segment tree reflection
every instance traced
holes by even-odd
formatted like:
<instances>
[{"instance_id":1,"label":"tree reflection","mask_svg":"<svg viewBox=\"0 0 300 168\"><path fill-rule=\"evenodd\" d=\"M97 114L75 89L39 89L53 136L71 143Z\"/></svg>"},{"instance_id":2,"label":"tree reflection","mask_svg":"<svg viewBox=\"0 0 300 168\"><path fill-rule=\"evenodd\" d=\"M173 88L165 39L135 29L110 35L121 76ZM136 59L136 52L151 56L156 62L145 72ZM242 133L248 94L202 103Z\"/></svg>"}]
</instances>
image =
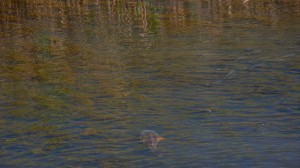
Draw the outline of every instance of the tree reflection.
<instances>
[{"instance_id":1,"label":"tree reflection","mask_svg":"<svg viewBox=\"0 0 300 168\"><path fill-rule=\"evenodd\" d=\"M294 15L299 15L300 11L300 1L296 0L291 1L281 0L274 1L264 0L260 1L226 0L221 1L217 0L177 0L155 1L150 1L144 0L140 1L110 0L68 0L64 1L58 0L10 0L4 1L0 4L0 18L2 23L16 23L21 22L25 19L35 19L40 20L44 18L49 18L55 22L50 23L62 26L68 24L71 16L75 16L78 24L88 21L96 21L101 22L104 16L113 25L119 26L125 23L130 29L134 29L136 26L146 32L155 32L155 25L159 24L164 27L171 24L177 26L188 24L189 20L193 19L216 22L232 17L254 18L260 20L276 23L278 19L287 13ZM207 14L203 15L204 10Z\"/></svg>"},{"instance_id":2,"label":"tree reflection","mask_svg":"<svg viewBox=\"0 0 300 168\"><path fill-rule=\"evenodd\" d=\"M44 108L58 111L65 106L65 102L72 102L82 103L91 107L92 103L87 95L80 94L67 86L63 87L48 86L41 90L36 89L37 82L43 82L62 83L70 86L76 84L76 72L91 69L112 73L94 74L90 73L90 78L101 79L103 88L99 92L103 95L116 97L121 99L131 94L127 89L133 86L141 86L144 84L136 80L128 79L124 73L125 69L142 64L143 60L133 59L127 63L122 56L121 46L125 50L129 46L122 46L123 42L128 44L136 37L140 37L138 47L146 49L156 45L155 41L142 38L153 34L179 32L192 24L208 26L212 34L219 34L221 30L217 28L210 29L212 27L218 27L232 19L254 19L267 24L276 25L278 21L292 15L300 16L300 0L291 1L281 0L272 1L266 0L259 1L227 0L178 0L154 1L142 0L138 1L130 0L33 0L8 0L0 3L1 41L1 52L5 53L5 57L1 57L1 61L7 63L1 65L1 80L26 81L29 87L29 92L16 92L17 98L22 93L25 97L29 95ZM110 41L110 43L100 44L95 48L90 47L86 42L90 43L96 40ZM85 66L95 59L97 54L101 59L98 64ZM99 50L106 50L111 55L99 54ZM49 90L56 93L49 96ZM82 55L87 50L90 54ZM60 95L70 95L63 98ZM113 48L120 48L114 51ZM139 54L138 58L143 57ZM79 43L75 41L84 41Z\"/></svg>"}]
</instances>

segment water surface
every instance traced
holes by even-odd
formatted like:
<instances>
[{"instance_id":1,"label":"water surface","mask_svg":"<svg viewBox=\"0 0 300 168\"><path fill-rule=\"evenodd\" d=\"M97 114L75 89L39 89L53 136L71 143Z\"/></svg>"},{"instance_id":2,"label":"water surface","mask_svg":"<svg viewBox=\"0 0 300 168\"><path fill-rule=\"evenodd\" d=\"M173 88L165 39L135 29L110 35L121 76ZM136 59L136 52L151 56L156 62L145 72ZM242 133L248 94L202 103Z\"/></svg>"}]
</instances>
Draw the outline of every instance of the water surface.
<instances>
[{"instance_id":1,"label":"water surface","mask_svg":"<svg viewBox=\"0 0 300 168\"><path fill-rule=\"evenodd\" d=\"M300 163L300 125L299 121L300 103L300 5L299 1L249 1L245 3L241 1L197 1L193 0L143 1L82 1L10 0L0 4L0 167L177 167L298 167ZM158 144L157 150L152 151L139 142L140 132L146 129L154 130L167 139Z\"/></svg>"}]
</instances>

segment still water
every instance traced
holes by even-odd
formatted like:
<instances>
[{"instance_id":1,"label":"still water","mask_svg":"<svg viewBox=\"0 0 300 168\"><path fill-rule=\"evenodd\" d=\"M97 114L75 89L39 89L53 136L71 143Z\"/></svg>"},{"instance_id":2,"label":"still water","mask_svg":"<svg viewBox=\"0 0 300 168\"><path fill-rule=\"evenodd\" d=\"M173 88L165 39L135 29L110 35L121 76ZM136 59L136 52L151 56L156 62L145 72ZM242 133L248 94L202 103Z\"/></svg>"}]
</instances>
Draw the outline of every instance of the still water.
<instances>
[{"instance_id":1,"label":"still water","mask_svg":"<svg viewBox=\"0 0 300 168\"><path fill-rule=\"evenodd\" d=\"M298 167L300 163L300 37L300 2L296 0L292 1L248 1L244 3L240 0L219 1L209 0L141 0L137 1L107 0L8 0L0 3L0 167ZM147 129L156 131L167 140L159 142L155 151L150 150L139 141L140 132Z\"/></svg>"}]
</instances>

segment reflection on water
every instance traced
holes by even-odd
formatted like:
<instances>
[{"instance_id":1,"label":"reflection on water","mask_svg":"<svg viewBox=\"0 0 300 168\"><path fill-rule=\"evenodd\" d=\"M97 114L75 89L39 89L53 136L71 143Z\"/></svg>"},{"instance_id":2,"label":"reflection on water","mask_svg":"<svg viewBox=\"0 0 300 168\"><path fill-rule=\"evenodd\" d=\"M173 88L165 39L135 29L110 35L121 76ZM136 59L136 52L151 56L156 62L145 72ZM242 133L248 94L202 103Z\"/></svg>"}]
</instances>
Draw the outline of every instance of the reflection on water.
<instances>
[{"instance_id":1,"label":"reflection on water","mask_svg":"<svg viewBox=\"0 0 300 168\"><path fill-rule=\"evenodd\" d=\"M300 45L300 1L258 1L226 0L222 1L206 0L127 1L117 0L110 1L98 0L65 1L55 0L9 0L0 3L0 167L13 167L23 165L27 167L114 167L224 167L296 167L300 164L299 155L299 111L300 89L299 85ZM160 142L158 151L152 152L139 142L139 133L145 129L155 130L167 140Z\"/></svg>"}]
</instances>

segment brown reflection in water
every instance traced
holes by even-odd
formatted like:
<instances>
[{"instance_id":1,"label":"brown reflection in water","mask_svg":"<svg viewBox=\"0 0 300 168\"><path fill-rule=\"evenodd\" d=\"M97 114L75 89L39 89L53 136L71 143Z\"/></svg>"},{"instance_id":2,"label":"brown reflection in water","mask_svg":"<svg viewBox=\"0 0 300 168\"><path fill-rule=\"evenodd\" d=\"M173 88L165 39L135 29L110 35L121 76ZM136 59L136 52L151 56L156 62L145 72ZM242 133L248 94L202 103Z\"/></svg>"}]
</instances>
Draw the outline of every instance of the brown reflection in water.
<instances>
[{"instance_id":1,"label":"brown reflection in water","mask_svg":"<svg viewBox=\"0 0 300 168\"><path fill-rule=\"evenodd\" d=\"M250 0L244 3L242 0L226 0L222 1L212 0L178 0L156 1L128 1L116 0L112 1L100 0L63 1L57 0L10 0L4 1L0 4L1 53L6 55L0 58L6 64L1 64L1 81L17 80L26 81L25 83L31 88L36 88L37 82L46 81L51 81L55 83L62 83L75 84L78 79L74 78L76 72L76 68L91 61L99 51L91 48L83 43L78 44L74 43L73 38L83 39L94 38L106 40L110 40L110 43L98 47L103 49L114 48L122 43L120 37L127 36L126 43L130 42L136 35L143 37L153 33L158 33L176 31L187 28L189 24L201 24L218 27L218 24L223 24L226 20L234 18L250 18L265 22L268 24L276 24L278 20L288 15L300 15L300 0L288 1L283 0L273 1L254 1ZM121 51L109 51L115 58L101 55L102 60L100 65L96 64L89 67L91 69L99 69L114 72L110 74L105 73L96 78L107 79L103 81L104 90L104 94L122 97L130 94L123 91L129 85L126 81L123 73L127 64L122 57L118 57ZM46 20L49 30L43 35L37 34L44 30L44 25L38 25L31 22ZM142 41L142 48L151 48L156 42L147 40L149 41ZM57 88L61 93L67 92L72 95L78 95L68 88ZM101 31L86 28L83 24L90 24ZM213 34L217 34L221 30L216 28L209 31ZM90 54L81 55L84 49L88 50ZM75 57L81 60L80 63L69 57ZM48 98L59 104L55 96L52 98ZM130 85L135 85L139 86L142 84L134 82ZM112 74L116 74L114 78L108 76ZM36 100L45 100L45 98L36 98ZM28 94L35 93L32 89ZM63 37L60 32L65 32ZM48 109L53 106L47 105ZM130 64L139 64L139 62ZM66 35L69 31L70 35Z\"/></svg>"},{"instance_id":2,"label":"brown reflection in water","mask_svg":"<svg viewBox=\"0 0 300 168\"><path fill-rule=\"evenodd\" d=\"M225 0L221 1L217 0L178 0L156 1L131 1L115 0L111 1L101 0L80 0L73 1L69 0L65 1L55 0L10 0L0 3L0 18L2 23L19 23L26 19L35 19L39 20L49 18L55 22L51 23L63 26L67 26L71 16L76 16L76 20L79 25L85 22L99 22L104 18L113 25L118 26L125 24L132 29L136 26L146 32L151 31L158 31L153 29L157 28L157 24L164 25L184 26L190 22L190 18L197 18L205 21L214 22L221 22L229 17L241 18L251 18L276 23L282 14L288 13L294 15L300 15L300 1L296 0L288 1L284 0L270 1L269 0L255 1L250 0L244 3L244 0ZM208 13L205 15L202 13Z\"/></svg>"},{"instance_id":3,"label":"brown reflection in water","mask_svg":"<svg viewBox=\"0 0 300 168\"><path fill-rule=\"evenodd\" d=\"M78 108L85 111L93 106L90 96L78 91L78 88L94 90L90 88L96 88L88 82L76 87L77 80L82 81L92 79L101 80L101 85L96 92L100 95L121 99L125 98L132 95L129 88L134 89L143 86L143 79L129 79L124 72L132 67L137 67L154 59L141 56L127 61L119 55L129 46L123 46L123 51L120 47L123 43L134 43L135 36L144 37L154 33L168 33L185 29L192 24L202 24L209 27L211 34L217 34L223 30L217 28L229 19L238 18L250 18L270 24L275 24L284 17L290 15L300 16L300 0L288 1L283 0L273 1L254 1L250 0L244 3L240 0L226 0L222 1L212 0L178 0L156 1L128 1L116 0L112 1L100 0L63 1L57 0L7 0L0 4L1 53L5 56L1 57L0 81L18 81L22 83L4 90L10 95L21 98L30 97L25 102L12 98L14 105L28 105L28 111L33 111L32 107L58 111L78 103ZM96 49L82 42L75 43L73 39L88 40L89 38L101 40L110 42L96 45ZM140 39L140 44L135 42L135 46L144 49L150 48L155 45L155 41ZM78 71L84 71L85 76L78 80ZM171 76L173 74L166 72L160 76ZM47 22L46 24L36 24L36 21ZM100 49L106 50L105 53L99 54ZM88 28L83 25L93 25L94 27ZM142 95L136 95L139 99L143 99ZM94 74L95 70L104 72ZM160 61L168 62L168 58ZM119 51L112 50L118 47ZM67 95L63 99L61 95ZM119 38L124 36L129 38ZM102 31L94 30L96 28ZM14 113L22 115L18 112Z\"/></svg>"}]
</instances>

